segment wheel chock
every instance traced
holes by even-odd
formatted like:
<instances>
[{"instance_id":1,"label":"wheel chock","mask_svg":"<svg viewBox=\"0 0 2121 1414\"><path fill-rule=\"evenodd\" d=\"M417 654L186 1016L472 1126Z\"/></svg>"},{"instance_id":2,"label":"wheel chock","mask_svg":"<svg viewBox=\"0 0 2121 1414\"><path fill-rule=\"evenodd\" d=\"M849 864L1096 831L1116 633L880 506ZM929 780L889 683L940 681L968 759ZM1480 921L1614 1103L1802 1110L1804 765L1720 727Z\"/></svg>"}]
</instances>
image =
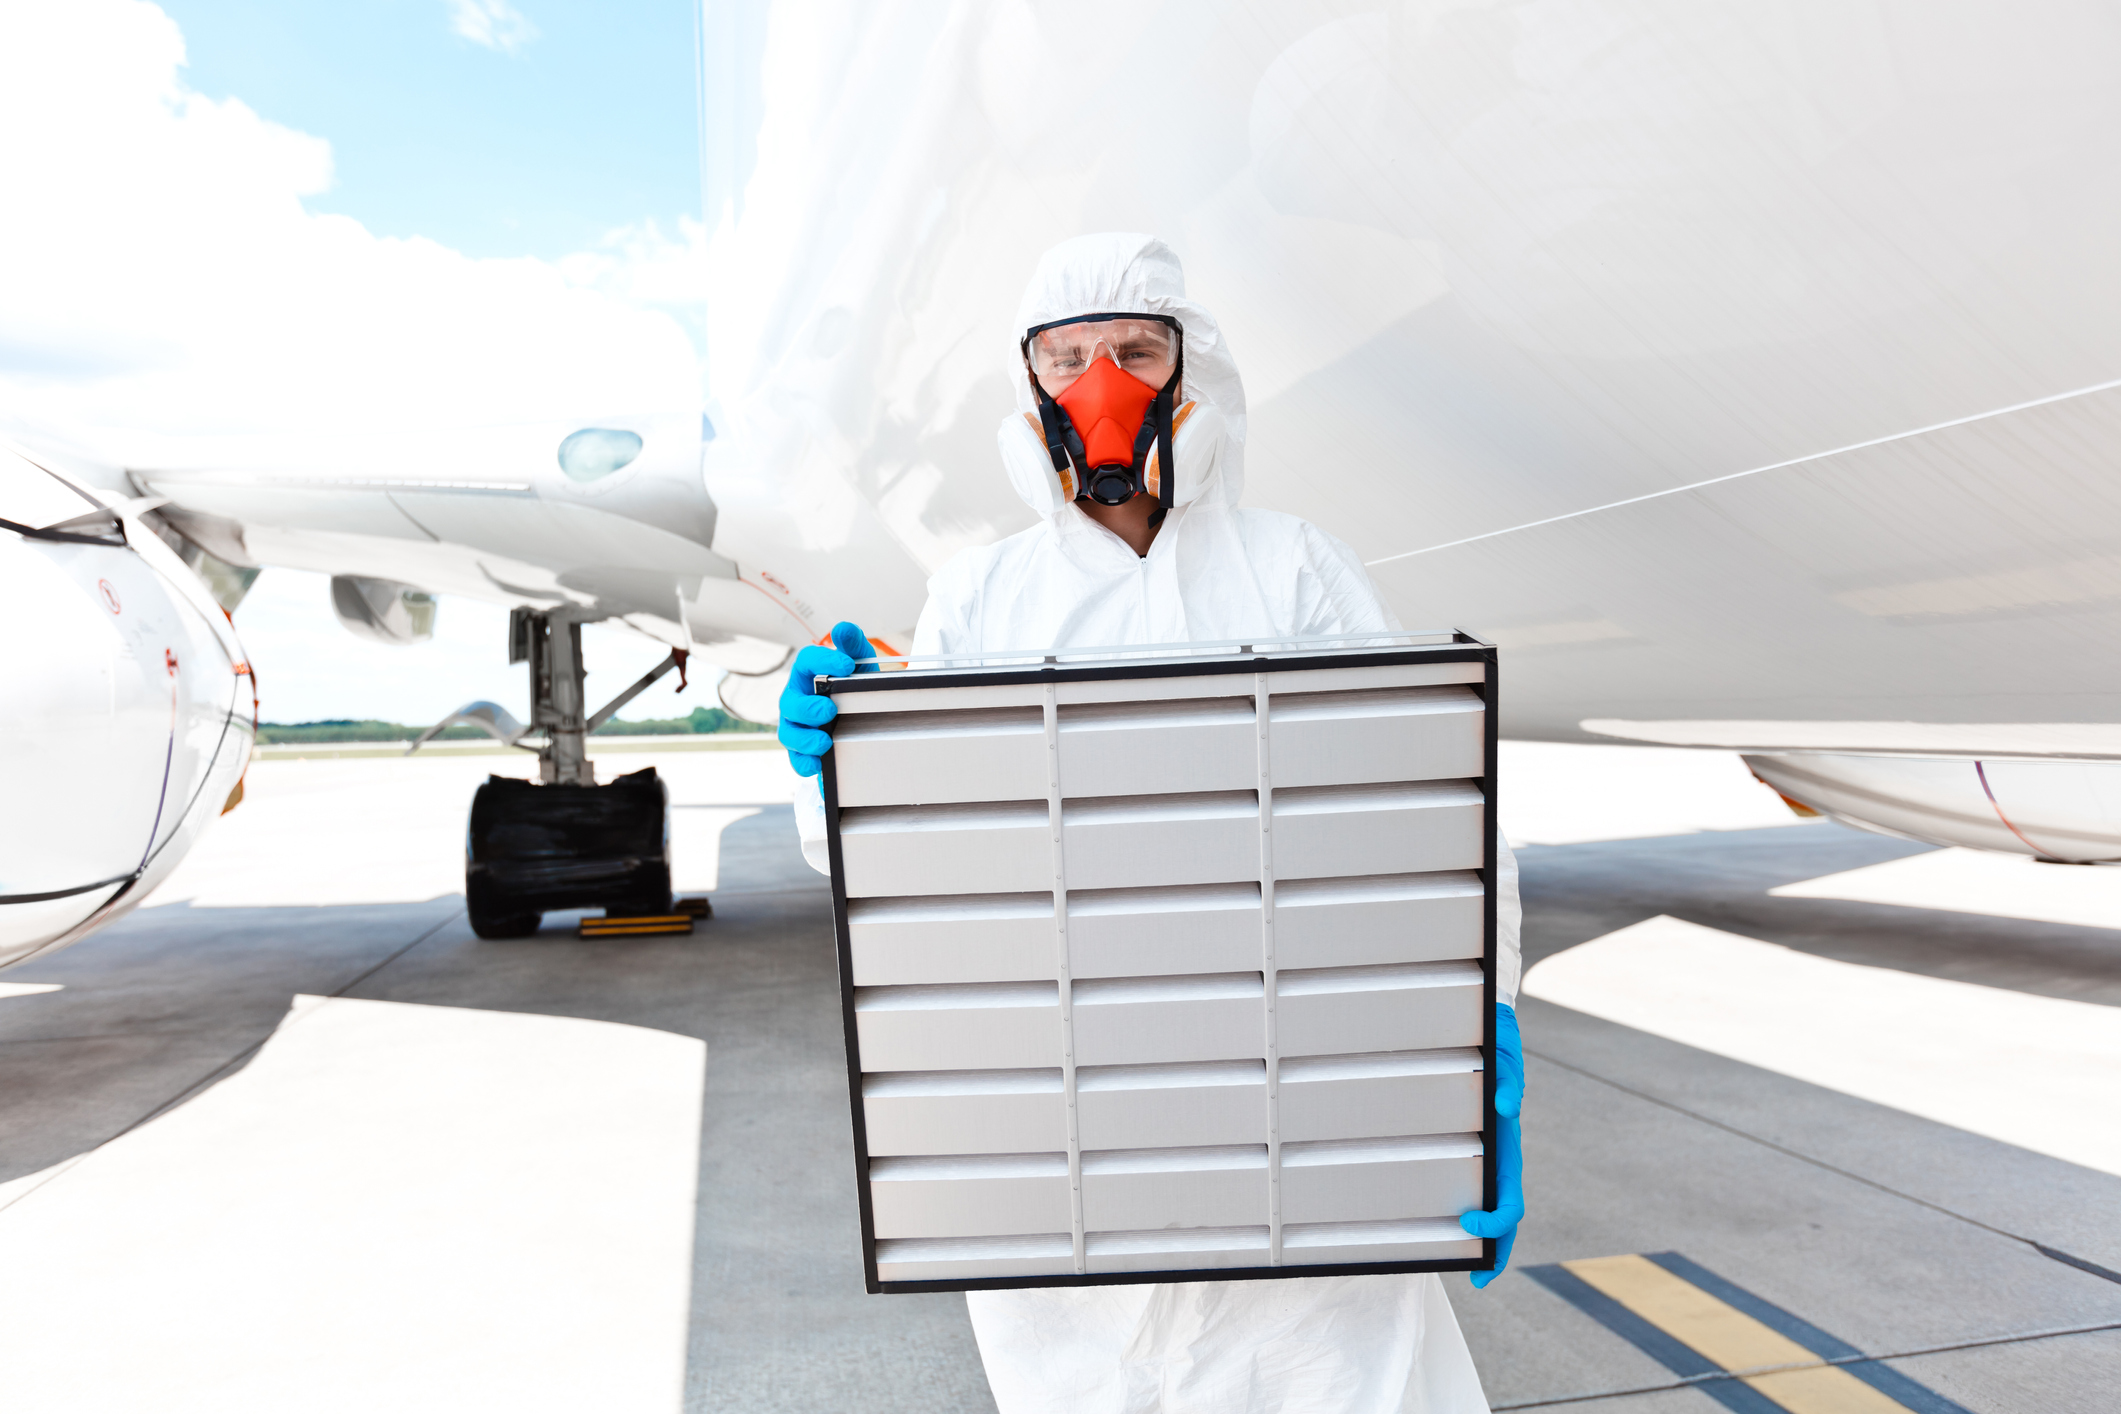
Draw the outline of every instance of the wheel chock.
<instances>
[{"instance_id":1,"label":"wheel chock","mask_svg":"<svg viewBox=\"0 0 2121 1414\"><path fill-rule=\"evenodd\" d=\"M695 920L689 912L663 915L585 917L578 923L578 936L584 938L665 934L691 934Z\"/></svg>"}]
</instances>

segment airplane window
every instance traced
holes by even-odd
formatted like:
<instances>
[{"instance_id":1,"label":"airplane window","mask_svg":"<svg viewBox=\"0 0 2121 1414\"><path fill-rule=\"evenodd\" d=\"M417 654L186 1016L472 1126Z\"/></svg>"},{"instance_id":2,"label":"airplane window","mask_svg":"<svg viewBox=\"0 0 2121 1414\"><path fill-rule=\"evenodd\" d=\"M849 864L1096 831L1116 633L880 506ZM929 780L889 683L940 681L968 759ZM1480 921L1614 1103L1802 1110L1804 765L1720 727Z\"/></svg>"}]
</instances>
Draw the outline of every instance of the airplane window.
<instances>
[{"instance_id":1,"label":"airplane window","mask_svg":"<svg viewBox=\"0 0 2121 1414\"><path fill-rule=\"evenodd\" d=\"M559 444L558 455L559 467L568 478L580 482L593 481L614 473L632 462L642 452L643 438L631 431L596 428L585 428L570 434Z\"/></svg>"}]
</instances>

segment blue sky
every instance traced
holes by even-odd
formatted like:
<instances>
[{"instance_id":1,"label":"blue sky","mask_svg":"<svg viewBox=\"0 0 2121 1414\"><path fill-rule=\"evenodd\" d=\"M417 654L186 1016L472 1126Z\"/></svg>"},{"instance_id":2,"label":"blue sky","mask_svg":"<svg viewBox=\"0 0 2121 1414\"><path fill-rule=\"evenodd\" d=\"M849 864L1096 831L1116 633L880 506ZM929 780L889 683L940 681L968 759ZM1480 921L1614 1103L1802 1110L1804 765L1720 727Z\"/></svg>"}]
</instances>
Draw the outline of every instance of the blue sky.
<instances>
[{"instance_id":1,"label":"blue sky","mask_svg":"<svg viewBox=\"0 0 2121 1414\"><path fill-rule=\"evenodd\" d=\"M597 246L610 232L651 222L674 236L678 218L699 214L692 5L686 0L638 0L599 5L572 0L160 0L184 33L186 85L214 99L237 98L265 119L330 142L333 181L304 204L313 212L349 215L379 236L425 237L474 257L558 259ZM499 700L520 716L528 711L524 669L505 663L505 609L464 599L442 602L435 642L406 650L355 640L332 619L324 576L268 569L237 614L238 628L266 680L264 715L273 720L376 716L421 724L475 697ZM599 626L584 636L593 696L605 696L662 657L662 646ZM628 718L676 715L714 699L709 681L680 698L660 685L622 714Z\"/></svg>"},{"instance_id":2,"label":"blue sky","mask_svg":"<svg viewBox=\"0 0 2121 1414\"><path fill-rule=\"evenodd\" d=\"M335 169L331 190L308 199L310 210L351 215L379 236L426 236L471 256L556 258L593 247L609 230L652 220L672 232L679 216L697 217L700 205L695 111L693 6L685 0L632 0L598 5L577 0L160 0L186 37L188 85L214 98L237 97L264 118L330 141Z\"/></svg>"},{"instance_id":3,"label":"blue sky","mask_svg":"<svg viewBox=\"0 0 2121 1414\"><path fill-rule=\"evenodd\" d=\"M35 142L0 143L0 185L23 209L67 212L66 221L0 221L0 270L36 275L8 281L1 304L0 433L116 465L188 458L222 438L328 439L349 422L395 428L537 422L561 405L693 409L701 396L699 346L706 286L699 204L692 0L161 0L48 0L0 6L0 111ZM269 567L235 616L275 720L373 716L419 724L476 697L525 711L523 672L506 664L503 608L445 598L434 643L396 650L354 639L332 617L324 577ZM754 0L715 0L718 101L722 193L741 180L761 35ZM602 627L587 634L593 694L613 691L663 654L653 642ZM628 715L663 715L704 698L699 681L685 698L651 691Z\"/></svg>"}]
</instances>

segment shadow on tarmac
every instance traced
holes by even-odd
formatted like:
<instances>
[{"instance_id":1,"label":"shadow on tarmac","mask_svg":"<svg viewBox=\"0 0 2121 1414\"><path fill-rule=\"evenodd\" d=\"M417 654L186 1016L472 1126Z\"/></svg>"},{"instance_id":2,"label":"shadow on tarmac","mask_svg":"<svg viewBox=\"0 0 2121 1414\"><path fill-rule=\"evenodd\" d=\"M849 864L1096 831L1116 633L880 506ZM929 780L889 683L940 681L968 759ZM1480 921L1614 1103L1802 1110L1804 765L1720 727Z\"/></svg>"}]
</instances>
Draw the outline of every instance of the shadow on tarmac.
<instances>
[{"instance_id":1,"label":"shadow on tarmac","mask_svg":"<svg viewBox=\"0 0 2121 1414\"><path fill-rule=\"evenodd\" d=\"M102 1143L242 1069L300 992L605 1020L701 1038L709 1045L699 1158L685 1408L703 1411L992 1411L960 1296L867 1296L862 1283L828 889L801 859L787 805L769 805L725 831L714 917L690 937L581 941L561 914L532 939L481 943L464 924L461 899L323 908L146 908L72 950L9 972L9 981L60 981L68 990L0 1005L0 1180L35 1172ZM1972 1410L2104 1411L2121 1382L2121 1286L2040 1250L2121 1271L2121 1180L1536 1001L1526 1001L1528 1218L1513 1261L1519 1267L1636 1253L1679 1254ZM1917 853L1925 847L1823 825L1524 849L1526 963L1662 913L1844 961L2121 1005L2121 956L2103 930L1829 900L1771 898L1768 888ZM1515 1273L1482 1292L1446 1281L1496 1407L1706 1412L1719 1403L1537 1282Z\"/></svg>"}]
</instances>

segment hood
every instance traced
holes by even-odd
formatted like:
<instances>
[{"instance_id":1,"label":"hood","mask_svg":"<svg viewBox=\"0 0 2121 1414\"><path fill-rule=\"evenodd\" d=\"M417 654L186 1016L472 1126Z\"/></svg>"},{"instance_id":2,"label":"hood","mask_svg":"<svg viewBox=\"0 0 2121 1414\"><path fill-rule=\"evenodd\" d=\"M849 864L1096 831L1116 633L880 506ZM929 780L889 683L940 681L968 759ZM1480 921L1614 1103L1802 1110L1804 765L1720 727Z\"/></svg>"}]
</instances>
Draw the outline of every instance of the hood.
<instances>
[{"instance_id":1,"label":"hood","mask_svg":"<svg viewBox=\"0 0 2121 1414\"><path fill-rule=\"evenodd\" d=\"M1195 404L1174 437L1173 457L1178 473L1173 502L1181 507L1195 502L1236 504L1242 490L1245 401L1241 378L1213 315L1186 297L1182 266L1176 254L1160 240L1145 234L1107 233L1078 237L1051 248L1042 256L1020 303L1008 353L1010 374L1017 391L1017 413L1004 421L998 438L1011 483L1028 506L1048 518L1062 507L1059 482L1037 426L1036 406L1017 343L1029 327L1093 313L1148 313L1174 316L1184 328L1184 376L1180 402Z\"/></svg>"}]
</instances>

